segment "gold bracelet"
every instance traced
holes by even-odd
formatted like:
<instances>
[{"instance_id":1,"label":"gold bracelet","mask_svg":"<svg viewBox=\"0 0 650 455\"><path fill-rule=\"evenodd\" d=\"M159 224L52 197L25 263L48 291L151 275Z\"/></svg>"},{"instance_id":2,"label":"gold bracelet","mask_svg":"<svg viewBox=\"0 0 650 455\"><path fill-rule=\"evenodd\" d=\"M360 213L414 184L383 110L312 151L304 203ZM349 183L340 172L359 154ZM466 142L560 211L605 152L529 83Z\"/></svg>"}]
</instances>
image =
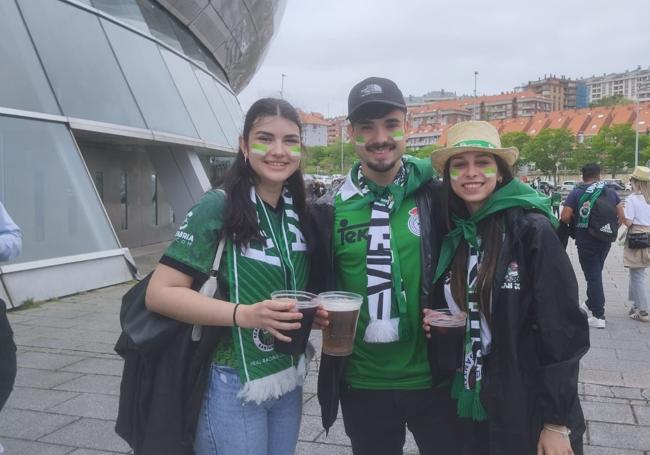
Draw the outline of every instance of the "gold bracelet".
<instances>
[{"instance_id":1,"label":"gold bracelet","mask_svg":"<svg viewBox=\"0 0 650 455\"><path fill-rule=\"evenodd\" d=\"M551 427L550 425L544 424L543 428L549 431L555 432L560 434L566 438L569 438L570 433L571 435L571 431L568 427L564 427L567 429L566 430L562 430L555 428Z\"/></svg>"}]
</instances>

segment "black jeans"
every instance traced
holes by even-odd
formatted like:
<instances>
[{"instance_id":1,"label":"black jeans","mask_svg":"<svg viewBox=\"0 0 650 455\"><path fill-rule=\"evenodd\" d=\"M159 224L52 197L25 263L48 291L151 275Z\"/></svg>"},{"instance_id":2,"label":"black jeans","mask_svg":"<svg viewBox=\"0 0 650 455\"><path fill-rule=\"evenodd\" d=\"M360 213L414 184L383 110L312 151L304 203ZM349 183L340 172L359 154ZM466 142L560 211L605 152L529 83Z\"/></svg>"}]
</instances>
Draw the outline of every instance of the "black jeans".
<instances>
[{"instance_id":1,"label":"black jeans","mask_svg":"<svg viewBox=\"0 0 650 455\"><path fill-rule=\"evenodd\" d=\"M602 281L602 272L606 258L612 245L607 242L601 242L603 245L597 245L581 246L577 247L579 259L587 284L587 305L595 317L603 319L605 311L604 307L605 303L605 299Z\"/></svg>"},{"instance_id":2,"label":"black jeans","mask_svg":"<svg viewBox=\"0 0 650 455\"><path fill-rule=\"evenodd\" d=\"M407 427L412 432L421 455L448 454L460 454L459 420L456 414L456 402L450 396L450 388L436 388L421 390L365 390L345 387L341 396L341 404L346 434L351 438L353 455L402 455L405 441Z\"/></svg>"},{"instance_id":3,"label":"black jeans","mask_svg":"<svg viewBox=\"0 0 650 455\"><path fill-rule=\"evenodd\" d=\"M4 301L0 298L0 411L8 399L13 387L17 371L16 356L16 347L13 340L13 333L9 324L6 313L6 306Z\"/></svg>"}]
</instances>

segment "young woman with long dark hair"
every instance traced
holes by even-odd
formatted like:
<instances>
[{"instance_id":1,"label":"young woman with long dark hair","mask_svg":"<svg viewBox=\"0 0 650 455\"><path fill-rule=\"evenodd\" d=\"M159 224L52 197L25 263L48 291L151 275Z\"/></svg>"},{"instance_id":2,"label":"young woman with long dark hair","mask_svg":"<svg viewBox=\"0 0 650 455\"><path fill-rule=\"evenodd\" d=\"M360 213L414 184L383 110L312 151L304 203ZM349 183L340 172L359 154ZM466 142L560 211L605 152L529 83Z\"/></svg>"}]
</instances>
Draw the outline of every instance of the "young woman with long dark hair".
<instances>
[{"instance_id":1,"label":"young woman with long dark hair","mask_svg":"<svg viewBox=\"0 0 650 455\"><path fill-rule=\"evenodd\" d=\"M247 112L237 155L226 176L223 190L208 190L190 211L153 274L147 292L147 306L151 310L188 323L229 327L215 347L212 367L199 418L194 447L197 455L248 455L269 454L288 455L294 453L301 419L302 393L301 383L305 373L305 357L281 354L274 350L273 337L290 342L279 330L298 329L301 316L293 302L269 300L271 291L285 289L304 290L310 266L308 250L305 192L300 166L301 156L301 125L297 111L286 101L275 99L260 99ZM195 291L210 273L218 244L223 237L226 241L218 277L219 287L223 300L206 297Z\"/></svg>"},{"instance_id":2,"label":"young woman with long dark hair","mask_svg":"<svg viewBox=\"0 0 650 455\"><path fill-rule=\"evenodd\" d=\"M464 454L570 455L582 453L582 436L585 426L577 391L579 361L589 347L587 321L578 306L578 287L572 267L555 231L556 218L551 214L550 200L513 177L512 167L518 156L516 148L502 148L497 130L487 122L470 121L454 125L448 132L448 147L433 152L432 163L443 177L444 196L442 210L449 231L444 239L434 280L439 301L436 306L450 310L454 316L466 315L465 330L450 344L456 347L456 355L436 372L440 382L451 381L463 434L455 435L465 443ZM426 309L425 330L432 331L426 321L437 311Z\"/></svg>"}]
</instances>

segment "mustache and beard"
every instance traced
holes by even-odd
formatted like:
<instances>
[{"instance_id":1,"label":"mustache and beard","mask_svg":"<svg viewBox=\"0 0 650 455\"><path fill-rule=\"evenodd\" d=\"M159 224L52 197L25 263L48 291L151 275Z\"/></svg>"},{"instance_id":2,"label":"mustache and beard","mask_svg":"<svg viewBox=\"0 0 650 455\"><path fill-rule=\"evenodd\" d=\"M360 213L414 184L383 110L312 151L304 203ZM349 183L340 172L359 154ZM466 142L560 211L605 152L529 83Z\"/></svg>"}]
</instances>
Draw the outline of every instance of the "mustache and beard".
<instances>
[{"instance_id":1,"label":"mustache and beard","mask_svg":"<svg viewBox=\"0 0 650 455\"><path fill-rule=\"evenodd\" d=\"M392 170L397 162L401 159L401 154L397 154L393 160L372 161L372 156L367 156L365 160L361 159L368 168L376 172L386 172ZM365 146L366 151L371 153L382 150L386 150L393 152L396 150L397 146L396 142L388 140L390 141L376 142L370 143Z\"/></svg>"}]
</instances>

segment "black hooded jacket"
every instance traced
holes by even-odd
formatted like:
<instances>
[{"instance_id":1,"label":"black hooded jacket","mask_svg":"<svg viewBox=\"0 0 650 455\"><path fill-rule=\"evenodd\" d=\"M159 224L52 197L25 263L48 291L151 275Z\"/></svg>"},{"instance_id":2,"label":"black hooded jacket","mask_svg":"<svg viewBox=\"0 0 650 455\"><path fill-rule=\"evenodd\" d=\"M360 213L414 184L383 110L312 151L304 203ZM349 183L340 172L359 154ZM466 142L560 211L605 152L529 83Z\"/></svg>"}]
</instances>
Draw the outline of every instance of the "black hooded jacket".
<instances>
[{"instance_id":1,"label":"black hooded jacket","mask_svg":"<svg viewBox=\"0 0 650 455\"><path fill-rule=\"evenodd\" d=\"M579 400L577 386L580 358L589 350L589 330L585 316L579 308L578 287L572 265L552 225L545 216L537 212L515 208L507 210L505 237L496 268L492 294L491 332L492 336L491 353L487 356L482 383L482 400L488 413L490 455L535 454L537 442L544 423L565 425L572 430L571 437L573 448L582 447L580 442L585 429L585 423ZM462 341L450 351L432 353L438 359L431 363L437 368L433 376L439 378L450 376L462 357ZM435 284L436 290L443 290L443 278ZM437 306L447 306L444 300Z\"/></svg>"}]
</instances>

